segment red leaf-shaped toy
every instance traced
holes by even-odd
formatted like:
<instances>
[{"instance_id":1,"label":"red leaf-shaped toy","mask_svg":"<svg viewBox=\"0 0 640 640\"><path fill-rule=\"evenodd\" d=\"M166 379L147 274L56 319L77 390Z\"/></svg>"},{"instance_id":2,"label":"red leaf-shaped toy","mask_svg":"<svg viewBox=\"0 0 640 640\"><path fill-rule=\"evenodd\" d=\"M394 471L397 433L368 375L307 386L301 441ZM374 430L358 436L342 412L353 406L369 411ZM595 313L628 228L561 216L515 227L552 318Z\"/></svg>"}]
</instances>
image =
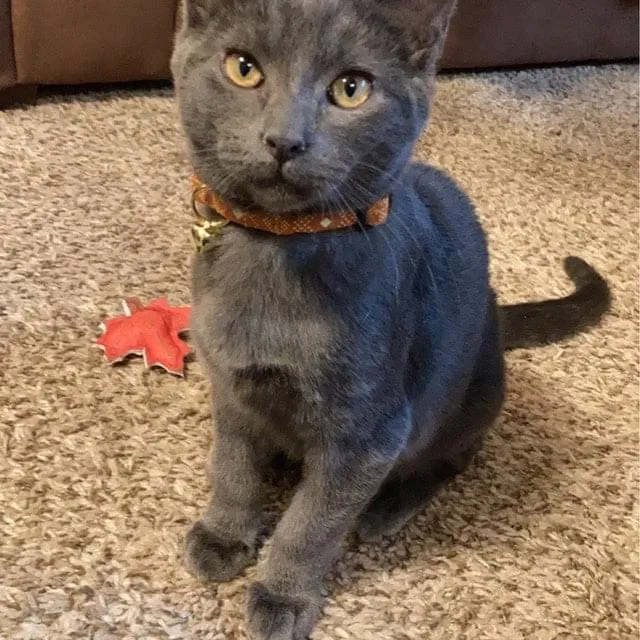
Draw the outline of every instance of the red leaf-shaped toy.
<instances>
[{"instance_id":1,"label":"red leaf-shaped toy","mask_svg":"<svg viewBox=\"0 0 640 640\"><path fill-rule=\"evenodd\" d=\"M171 307L165 298L154 300L145 306L136 298L130 298L124 301L124 310L126 315L106 320L103 325L103 335L95 342L104 352L110 363L120 362L132 354L142 355L146 367L161 366L170 373L182 376L184 371L184 359L191 351L190 347L180 339L179 334L189 329L191 311L190 307Z\"/></svg>"}]
</instances>

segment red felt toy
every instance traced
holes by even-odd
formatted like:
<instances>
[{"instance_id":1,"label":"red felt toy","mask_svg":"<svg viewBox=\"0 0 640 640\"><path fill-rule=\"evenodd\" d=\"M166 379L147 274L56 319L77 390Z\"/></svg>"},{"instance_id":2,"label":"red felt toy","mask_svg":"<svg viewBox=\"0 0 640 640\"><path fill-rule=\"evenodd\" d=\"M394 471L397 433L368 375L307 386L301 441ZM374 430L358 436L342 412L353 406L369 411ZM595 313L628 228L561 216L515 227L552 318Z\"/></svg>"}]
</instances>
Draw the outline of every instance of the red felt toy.
<instances>
[{"instance_id":1,"label":"red felt toy","mask_svg":"<svg viewBox=\"0 0 640 640\"><path fill-rule=\"evenodd\" d=\"M118 363L131 354L142 355L146 367L160 366L173 375L184 376L184 359L191 351L190 347L178 336L189 328L191 315L190 307L171 307L165 298L154 300L145 306L136 298L129 298L124 301L124 310L126 315L106 320L102 326L103 333L96 343L104 352L110 363Z\"/></svg>"}]
</instances>

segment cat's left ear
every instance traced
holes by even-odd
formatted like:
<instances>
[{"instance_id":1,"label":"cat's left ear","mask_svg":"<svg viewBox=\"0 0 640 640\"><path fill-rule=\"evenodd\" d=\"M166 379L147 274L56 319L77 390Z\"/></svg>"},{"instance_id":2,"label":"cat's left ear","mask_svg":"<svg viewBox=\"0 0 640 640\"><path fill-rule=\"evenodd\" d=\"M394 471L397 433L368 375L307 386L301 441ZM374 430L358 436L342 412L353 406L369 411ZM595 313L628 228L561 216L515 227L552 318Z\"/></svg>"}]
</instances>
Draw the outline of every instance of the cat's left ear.
<instances>
[{"instance_id":1,"label":"cat's left ear","mask_svg":"<svg viewBox=\"0 0 640 640\"><path fill-rule=\"evenodd\" d=\"M406 34L410 50L410 64L419 72L429 74L435 73L445 42L450 22L456 8L457 0L383 0L379 5L389 23Z\"/></svg>"}]
</instances>

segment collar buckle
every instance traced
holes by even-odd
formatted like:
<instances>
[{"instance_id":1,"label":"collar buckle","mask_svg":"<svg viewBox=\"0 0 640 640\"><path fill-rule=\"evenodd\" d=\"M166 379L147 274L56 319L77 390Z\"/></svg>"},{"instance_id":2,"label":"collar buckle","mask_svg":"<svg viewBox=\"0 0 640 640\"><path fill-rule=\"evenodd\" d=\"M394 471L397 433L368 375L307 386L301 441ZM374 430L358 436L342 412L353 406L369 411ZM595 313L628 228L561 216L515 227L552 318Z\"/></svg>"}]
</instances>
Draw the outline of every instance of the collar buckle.
<instances>
[{"instance_id":1,"label":"collar buckle","mask_svg":"<svg viewBox=\"0 0 640 640\"><path fill-rule=\"evenodd\" d=\"M192 225L191 231L192 239L198 252L202 251L213 238L218 238L222 235L224 227L226 227L229 223L228 221L223 219L212 221L198 217Z\"/></svg>"}]
</instances>

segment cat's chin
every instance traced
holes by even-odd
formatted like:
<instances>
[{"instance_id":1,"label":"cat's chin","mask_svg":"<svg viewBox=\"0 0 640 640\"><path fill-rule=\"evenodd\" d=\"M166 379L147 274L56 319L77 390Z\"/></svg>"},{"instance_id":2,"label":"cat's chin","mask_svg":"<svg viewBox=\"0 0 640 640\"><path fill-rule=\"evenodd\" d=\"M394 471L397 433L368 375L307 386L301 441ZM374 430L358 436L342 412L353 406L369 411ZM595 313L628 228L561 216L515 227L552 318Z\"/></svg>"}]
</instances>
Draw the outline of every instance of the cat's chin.
<instances>
[{"instance_id":1,"label":"cat's chin","mask_svg":"<svg viewBox=\"0 0 640 640\"><path fill-rule=\"evenodd\" d=\"M314 204L321 200L321 195L309 189L304 189L281 182L274 181L273 183L262 185L254 185L251 189L249 207L267 212L283 214L299 212L314 208Z\"/></svg>"}]
</instances>

